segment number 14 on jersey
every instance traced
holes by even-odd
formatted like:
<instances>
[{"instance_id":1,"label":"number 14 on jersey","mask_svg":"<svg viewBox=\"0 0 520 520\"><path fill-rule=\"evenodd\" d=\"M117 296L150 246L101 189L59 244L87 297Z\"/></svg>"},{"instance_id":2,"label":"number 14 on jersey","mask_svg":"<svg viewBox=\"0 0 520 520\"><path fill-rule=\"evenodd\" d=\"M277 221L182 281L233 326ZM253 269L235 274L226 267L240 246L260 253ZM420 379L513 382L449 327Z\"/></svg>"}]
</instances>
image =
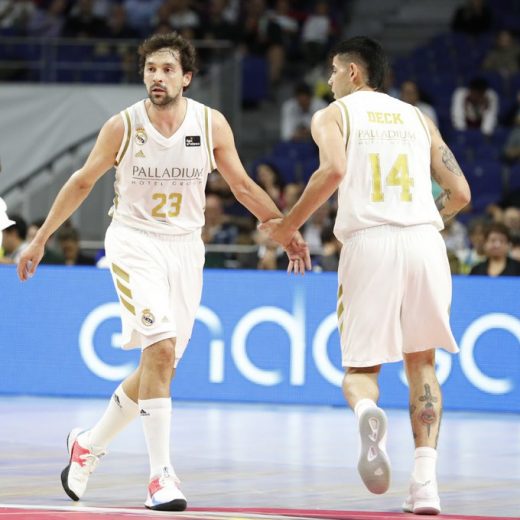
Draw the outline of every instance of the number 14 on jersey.
<instances>
[{"instance_id":1,"label":"number 14 on jersey","mask_svg":"<svg viewBox=\"0 0 520 520\"><path fill-rule=\"evenodd\" d=\"M406 202L412 202L412 197L411 188L414 184L414 180L409 176L408 159L406 154L399 154L397 157L385 179L385 186L396 187L401 186L400 200ZM372 185L371 200L374 202L384 202L384 196L380 160L379 154L368 154L371 168L372 180Z\"/></svg>"}]
</instances>

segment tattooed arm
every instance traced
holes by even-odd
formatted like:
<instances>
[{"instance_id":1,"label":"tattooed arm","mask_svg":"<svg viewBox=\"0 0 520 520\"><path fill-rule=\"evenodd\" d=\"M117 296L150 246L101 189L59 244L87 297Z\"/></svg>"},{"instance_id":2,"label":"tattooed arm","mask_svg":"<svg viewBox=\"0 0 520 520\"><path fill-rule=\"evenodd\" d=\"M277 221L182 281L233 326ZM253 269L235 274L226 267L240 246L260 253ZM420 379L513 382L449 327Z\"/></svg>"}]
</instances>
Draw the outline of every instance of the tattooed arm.
<instances>
[{"instance_id":1,"label":"tattooed arm","mask_svg":"<svg viewBox=\"0 0 520 520\"><path fill-rule=\"evenodd\" d=\"M431 136L431 174L433 178L441 187L443 191L437 198L435 202L444 222L448 221L470 202L471 198L470 188L458 163L453 154L442 138L434 123L427 117L425 117Z\"/></svg>"}]
</instances>

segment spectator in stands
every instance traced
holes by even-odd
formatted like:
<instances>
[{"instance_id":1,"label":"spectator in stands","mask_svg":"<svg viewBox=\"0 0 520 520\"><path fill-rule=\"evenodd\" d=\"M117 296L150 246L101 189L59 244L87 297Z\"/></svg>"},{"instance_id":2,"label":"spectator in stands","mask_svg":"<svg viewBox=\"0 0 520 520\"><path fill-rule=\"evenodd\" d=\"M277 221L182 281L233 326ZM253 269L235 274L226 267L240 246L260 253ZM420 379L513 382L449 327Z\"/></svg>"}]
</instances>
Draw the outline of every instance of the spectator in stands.
<instances>
[{"instance_id":1,"label":"spectator in stands","mask_svg":"<svg viewBox=\"0 0 520 520\"><path fill-rule=\"evenodd\" d=\"M227 218L223 211L223 206L221 198L215 194L210 194L206 196L205 215L205 223L202 232L202 237L205 244L233 244L238 234L238 230L236 226L228 223Z\"/></svg>"},{"instance_id":2,"label":"spectator in stands","mask_svg":"<svg viewBox=\"0 0 520 520\"><path fill-rule=\"evenodd\" d=\"M322 250L320 258L317 260L317 264L322 271L328 271L337 272L339 264L339 259L342 246L334 234L333 229L333 225L331 224L323 229L321 234Z\"/></svg>"},{"instance_id":3,"label":"spectator in stands","mask_svg":"<svg viewBox=\"0 0 520 520\"><path fill-rule=\"evenodd\" d=\"M44 255L41 261L42 264L64 264L64 258L57 252L46 244L44 251ZM26 238L26 242L29 243L31 242L42 225L45 219L42 218L32 222L28 227Z\"/></svg>"},{"instance_id":4,"label":"spectator in stands","mask_svg":"<svg viewBox=\"0 0 520 520\"><path fill-rule=\"evenodd\" d=\"M478 264L472 268L470 274L475 275L500 276L520 276L520 262L509 257L509 252L511 248L511 237L508 227L502 223L497 222L490 224L486 231L485 240L485 250L487 261Z\"/></svg>"},{"instance_id":5,"label":"spectator in stands","mask_svg":"<svg viewBox=\"0 0 520 520\"><path fill-rule=\"evenodd\" d=\"M281 113L281 139L285 141L291 140L298 141L304 141L311 140L310 127L312 117L315 112L325 107L326 103L321 99L313 97L311 88L306 83L300 83L295 88L293 97L287 100L282 104Z\"/></svg>"},{"instance_id":6,"label":"spectator in stands","mask_svg":"<svg viewBox=\"0 0 520 520\"><path fill-rule=\"evenodd\" d=\"M108 28L106 36L109 38L126 39L135 39L139 38L139 34L137 30L130 25L126 9L124 5L115 3L111 8L110 16L108 18Z\"/></svg>"},{"instance_id":7,"label":"spectator in stands","mask_svg":"<svg viewBox=\"0 0 520 520\"><path fill-rule=\"evenodd\" d=\"M520 235L513 235L511 238L511 244L510 257L515 260L519 262L520 262Z\"/></svg>"},{"instance_id":8,"label":"spectator in stands","mask_svg":"<svg viewBox=\"0 0 520 520\"><path fill-rule=\"evenodd\" d=\"M440 232L445 242L447 249L457 254L467 249L467 234L466 227L455 218L446 222L444 229Z\"/></svg>"},{"instance_id":9,"label":"spectator in stands","mask_svg":"<svg viewBox=\"0 0 520 520\"><path fill-rule=\"evenodd\" d=\"M456 253L453 251L448 249L447 251L447 255L450 268L450 272L452 275L456 275L463 274L463 269L462 264Z\"/></svg>"},{"instance_id":10,"label":"spectator in stands","mask_svg":"<svg viewBox=\"0 0 520 520\"><path fill-rule=\"evenodd\" d=\"M497 72L505 76L511 76L519 71L520 48L510 31L503 30L498 33L494 47L486 54L483 64L483 69Z\"/></svg>"},{"instance_id":11,"label":"spectator in stands","mask_svg":"<svg viewBox=\"0 0 520 520\"><path fill-rule=\"evenodd\" d=\"M9 35L26 35L30 20L36 8L35 3L31 0L3 0L0 4L0 30L9 30L11 34Z\"/></svg>"},{"instance_id":12,"label":"spectator in stands","mask_svg":"<svg viewBox=\"0 0 520 520\"><path fill-rule=\"evenodd\" d=\"M17 264L22 253L28 245L26 241L27 231L27 225L24 219L18 215L14 215L6 220L13 223L5 227L2 232L2 247L5 255L0 259L0 264ZM8 224L5 219L4 220L4 224Z\"/></svg>"},{"instance_id":13,"label":"spectator in stands","mask_svg":"<svg viewBox=\"0 0 520 520\"><path fill-rule=\"evenodd\" d=\"M190 0L166 0L165 4L169 11L169 18L168 20L171 27L182 35L186 35L186 31L190 32L192 36L195 36L200 26L200 18L196 11L190 9Z\"/></svg>"},{"instance_id":14,"label":"spectator in stands","mask_svg":"<svg viewBox=\"0 0 520 520\"><path fill-rule=\"evenodd\" d=\"M385 74L385 78L384 82L383 91L392 97L400 98L401 94L400 90L395 85L395 74L393 68L390 66L388 66Z\"/></svg>"},{"instance_id":15,"label":"spectator in stands","mask_svg":"<svg viewBox=\"0 0 520 520\"><path fill-rule=\"evenodd\" d=\"M323 231L331 225L330 213L331 214L329 201L326 201L323 205L318 208L304 225L302 233L304 239L307 243L312 257L315 257L321 255L323 250L322 235Z\"/></svg>"},{"instance_id":16,"label":"spectator in stands","mask_svg":"<svg viewBox=\"0 0 520 520\"><path fill-rule=\"evenodd\" d=\"M417 85L414 81L409 80L401 83L400 96L401 100L418 108L421 112L429 117L433 121L436 126L438 126L438 119L434 108L429 104L422 100L422 96Z\"/></svg>"},{"instance_id":17,"label":"spectator in stands","mask_svg":"<svg viewBox=\"0 0 520 520\"><path fill-rule=\"evenodd\" d=\"M279 209L284 209L284 201L283 197L284 183L280 174L276 168L271 163L263 162L256 166L254 176L257 183L266 191L276 204Z\"/></svg>"},{"instance_id":18,"label":"spectator in stands","mask_svg":"<svg viewBox=\"0 0 520 520\"><path fill-rule=\"evenodd\" d=\"M294 205L298 200L303 191L305 186L299 183L288 183L284 189L283 197L285 206L284 209L285 213L289 211Z\"/></svg>"},{"instance_id":19,"label":"spectator in stands","mask_svg":"<svg viewBox=\"0 0 520 520\"><path fill-rule=\"evenodd\" d=\"M227 40L235 42L238 37L238 28L235 22L230 17L226 0L211 0L209 6L203 14L203 21L201 25L202 33L202 38L206 40Z\"/></svg>"},{"instance_id":20,"label":"spectator in stands","mask_svg":"<svg viewBox=\"0 0 520 520\"><path fill-rule=\"evenodd\" d=\"M477 264L485 261L486 257L485 252L485 235L487 224L486 220L483 218L475 218L468 223L468 235L470 246L468 249L459 252L458 256L461 263L461 272L466 274L470 272L473 267Z\"/></svg>"},{"instance_id":21,"label":"spectator in stands","mask_svg":"<svg viewBox=\"0 0 520 520\"><path fill-rule=\"evenodd\" d=\"M505 160L510 164L517 163L520 159L520 108L516 114L514 121L515 126L513 128L510 132L503 150L503 155ZM520 92L516 95L520 98Z\"/></svg>"},{"instance_id":22,"label":"spectator in stands","mask_svg":"<svg viewBox=\"0 0 520 520\"><path fill-rule=\"evenodd\" d=\"M30 36L47 37L58 37L61 35L65 19L65 15L69 4L68 0L53 0L45 7L41 5L33 12L28 24L28 32Z\"/></svg>"},{"instance_id":23,"label":"spectator in stands","mask_svg":"<svg viewBox=\"0 0 520 520\"><path fill-rule=\"evenodd\" d=\"M62 35L66 37L93 38L101 38L106 36L108 32L108 28L105 19L94 13L94 4L93 0L78 0L67 17L63 28Z\"/></svg>"},{"instance_id":24,"label":"spectator in stands","mask_svg":"<svg viewBox=\"0 0 520 520\"><path fill-rule=\"evenodd\" d=\"M451 110L452 123L455 129L462 131L472 128L480 129L483 134L488 136L494 133L497 122L499 104L498 95L494 90L490 88L486 80L482 78L475 78L469 83L468 87L460 87L455 90L452 97Z\"/></svg>"},{"instance_id":25,"label":"spectator in stands","mask_svg":"<svg viewBox=\"0 0 520 520\"><path fill-rule=\"evenodd\" d=\"M129 24L140 33L141 36L147 35L150 31L152 26L152 21L159 7L163 4L163 0L123 0L123 4L127 13Z\"/></svg>"},{"instance_id":26,"label":"spectator in stands","mask_svg":"<svg viewBox=\"0 0 520 520\"><path fill-rule=\"evenodd\" d=\"M64 265L89 265L93 266L97 264L94 258L83 254L80 248L79 233L75 228L69 225L65 225L58 231L57 236L58 243L62 254L64 258Z\"/></svg>"},{"instance_id":27,"label":"spectator in stands","mask_svg":"<svg viewBox=\"0 0 520 520\"><path fill-rule=\"evenodd\" d=\"M455 12L451 25L453 31L466 33L475 36L490 31L493 21L492 11L486 4L485 0L467 0L466 4L458 8Z\"/></svg>"},{"instance_id":28,"label":"spectator in stands","mask_svg":"<svg viewBox=\"0 0 520 520\"><path fill-rule=\"evenodd\" d=\"M325 57L334 33L334 28L333 23L329 15L329 2L326 0L319 0L315 3L313 11L306 19L302 27L301 40L306 61L311 68L321 62Z\"/></svg>"},{"instance_id":29,"label":"spectator in stands","mask_svg":"<svg viewBox=\"0 0 520 520\"><path fill-rule=\"evenodd\" d=\"M513 235L520 235L520 208L511 206L504 209L502 218L502 222L507 226L512 236Z\"/></svg>"}]
</instances>

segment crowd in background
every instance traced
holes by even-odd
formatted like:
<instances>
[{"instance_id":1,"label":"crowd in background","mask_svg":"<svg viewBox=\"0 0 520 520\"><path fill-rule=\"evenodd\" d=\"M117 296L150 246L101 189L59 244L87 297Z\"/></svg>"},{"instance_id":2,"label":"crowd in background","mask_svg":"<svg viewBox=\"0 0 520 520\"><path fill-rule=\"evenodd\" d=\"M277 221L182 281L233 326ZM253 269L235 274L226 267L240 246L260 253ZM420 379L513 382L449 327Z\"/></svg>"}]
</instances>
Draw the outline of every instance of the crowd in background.
<instances>
[{"instance_id":1,"label":"crowd in background","mask_svg":"<svg viewBox=\"0 0 520 520\"><path fill-rule=\"evenodd\" d=\"M314 1L266 0L77 0L0 0L0 34L55 37L141 38L157 32L176 30L192 40L231 40L244 55L258 55L266 62L270 92L282 85L290 85L294 95L280 103L280 142L273 150L250 164L250 174L270 195L282 211L288 211L296 201L317 164L317 152L310 136L310 123L313 113L330 103L327 56L335 42L346 35L342 29L348 16L349 2L318 0ZM515 26L502 26L492 8L483 0L469 0L454 10L450 37L455 44L484 45L478 68L465 75L463 84L454 85L445 104L424 91L408 62L394 63L388 74L386 92L416 106L437 124L465 171L477 172L472 185L474 205L448 223L443 233L453 274L520 275L520 174L520 47ZM256 222L237 202L219 174L214 171L208 178L206 215L203 237L208 247L206 267L274 269L285 269L287 261L283 251L256 229ZM337 269L340 247L332 231L337 206L333 198L320 208L302 230L311 250L315 270L333 271ZM55 250L48 249L44 263L95 265L102 257L102 251L87 257L79 249L79 232L68 224L57 232L54 242ZM24 245L41 222L26 224L20 216L10 216L17 223L5 231L3 237L4 263L15 262ZM489 190L477 173L484 168L483 178L492 176L496 190ZM432 57L435 47L418 50ZM440 187L433 185L433 197L440 193Z\"/></svg>"}]
</instances>

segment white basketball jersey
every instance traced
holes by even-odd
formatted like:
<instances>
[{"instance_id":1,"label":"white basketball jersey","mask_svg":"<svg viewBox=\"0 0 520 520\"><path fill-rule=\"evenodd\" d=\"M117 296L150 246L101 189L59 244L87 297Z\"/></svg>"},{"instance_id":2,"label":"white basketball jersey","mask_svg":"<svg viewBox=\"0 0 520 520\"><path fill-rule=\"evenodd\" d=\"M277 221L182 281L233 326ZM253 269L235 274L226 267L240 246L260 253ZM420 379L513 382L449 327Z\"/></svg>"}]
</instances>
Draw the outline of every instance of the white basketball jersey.
<instances>
[{"instance_id":1,"label":"white basketball jersey","mask_svg":"<svg viewBox=\"0 0 520 520\"><path fill-rule=\"evenodd\" d=\"M120 112L125 126L124 138L116 158L115 200L109 214L117 221L134 228L165 234L186 234L199 229L204 225L205 187L208 174L215 169L211 132L211 109L191 99L187 99L187 110L182 124L172 136L168 138L162 135L151 123L146 112L144 99Z\"/></svg>"},{"instance_id":2,"label":"white basketball jersey","mask_svg":"<svg viewBox=\"0 0 520 520\"><path fill-rule=\"evenodd\" d=\"M346 174L339 187L338 196L338 209L334 232L342 243L354 232L371 227L383 225L409 226L430 223L440 230L444 227L433 198L430 171L431 137L421 113L411 105L381 93L369 91L359 91L335 101L342 115L347 157Z\"/></svg>"}]
</instances>

